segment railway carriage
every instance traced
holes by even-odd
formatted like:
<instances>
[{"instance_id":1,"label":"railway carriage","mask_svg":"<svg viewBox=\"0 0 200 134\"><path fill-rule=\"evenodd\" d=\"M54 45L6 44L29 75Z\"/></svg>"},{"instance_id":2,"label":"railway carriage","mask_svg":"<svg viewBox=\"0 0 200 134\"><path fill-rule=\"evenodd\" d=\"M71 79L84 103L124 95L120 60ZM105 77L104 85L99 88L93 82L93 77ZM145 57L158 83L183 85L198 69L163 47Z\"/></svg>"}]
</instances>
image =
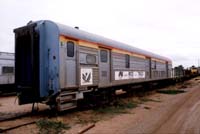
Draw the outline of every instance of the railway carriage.
<instances>
[{"instance_id":1,"label":"railway carriage","mask_svg":"<svg viewBox=\"0 0 200 134\"><path fill-rule=\"evenodd\" d=\"M34 22L29 22L26 26L18 28L14 30L15 36L15 58L16 56L15 68L16 76L15 74L16 83L19 93L19 104L24 104L38 102L44 102L50 105L55 105L59 111L65 110L76 107L77 100L84 98L84 94L98 90L105 89L109 92L110 88L130 84L169 79L171 76L172 63L170 59L130 46L126 44L80 30L81 29L74 28L46 20Z\"/></svg>"},{"instance_id":2,"label":"railway carriage","mask_svg":"<svg viewBox=\"0 0 200 134\"><path fill-rule=\"evenodd\" d=\"M2 52L0 52L0 92L10 92L14 91L14 53Z\"/></svg>"}]
</instances>

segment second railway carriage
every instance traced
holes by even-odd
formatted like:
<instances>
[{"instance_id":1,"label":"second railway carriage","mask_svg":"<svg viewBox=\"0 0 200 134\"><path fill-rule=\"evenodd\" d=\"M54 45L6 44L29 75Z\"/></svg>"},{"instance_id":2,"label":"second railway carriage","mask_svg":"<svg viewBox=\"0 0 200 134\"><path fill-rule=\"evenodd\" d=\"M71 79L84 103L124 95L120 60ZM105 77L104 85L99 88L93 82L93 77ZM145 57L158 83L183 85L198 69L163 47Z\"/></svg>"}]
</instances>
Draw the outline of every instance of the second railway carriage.
<instances>
[{"instance_id":1,"label":"second railway carriage","mask_svg":"<svg viewBox=\"0 0 200 134\"><path fill-rule=\"evenodd\" d=\"M130 46L126 44L93 34L74 28L46 20L34 22L29 22L26 26L15 29L15 41L16 73L15 78L17 87L20 92L19 97L19 103L22 104L37 102L45 102L50 105L55 104L60 111L75 107L76 107L76 101L84 98L84 93L88 92L92 92L98 89L104 89L109 90L109 87L115 87L130 84L151 81L167 79L171 77L171 73L172 63L170 59Z\"/></svg>"},{"instance_id":2,"label":"second railway carriage","mask_svg":"<svg viewBox=\"0 0 200 134\"><path fill-rule=\"evenodd\" d=\"M0 92L10 92L14 91L14 53L2 52L0 52Z\"/></svg>"}]
</instances>

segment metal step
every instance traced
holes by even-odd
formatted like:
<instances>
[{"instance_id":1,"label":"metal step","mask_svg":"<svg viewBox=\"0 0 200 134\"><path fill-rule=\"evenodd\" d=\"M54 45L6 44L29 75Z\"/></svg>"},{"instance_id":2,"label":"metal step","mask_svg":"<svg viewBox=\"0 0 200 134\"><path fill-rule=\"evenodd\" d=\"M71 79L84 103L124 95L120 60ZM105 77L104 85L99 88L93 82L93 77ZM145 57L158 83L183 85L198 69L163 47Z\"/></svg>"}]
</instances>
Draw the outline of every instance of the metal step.
<instances>
[{"instance_id":1,"label":"metal step","mask_svg":"<svg viewBox=\"0 0 200 134\"><path fill-rule=\"evenodd\" d=\"M72 95L75 94L75 96L77 92L62 92L61 91L60 96Z\"/></svg>"},{"instance_id":2,"label":"metal step","mask_svg":"<svg viewBox=\"0 0 200 134\"><path fill-rule=\"evenodd\" d=\"M59 96L58 96L56 100L57 101L57 105L58 107L57 106L58 111L62 111L72 109L77 107L76 93L78 92L69 92L63 91L65 92L61 92Z\"/></svg>"},{"instance_id":3,"label":"metal step","mask_svg":"<svg viewBox=\"0 0 200 134\"><path fill-rule=\"evenodd\" d=\"M76 96L74 95L69 95L65 96L61 96L57 98L57 102L63 103L67 102L74 101L76 100Z\"/></svg>"},{"instance_id":4,"label":"metal step","mask_svg":"<svg viewBox=\"0 0 200 134\"><path fill-rule=\"evenodd\" d=\"M77 107L77 105L76 100L75 102L71 102L60 104L58 104L58 111L62 111L72 109Z\"/></svg>"}]
</instances>

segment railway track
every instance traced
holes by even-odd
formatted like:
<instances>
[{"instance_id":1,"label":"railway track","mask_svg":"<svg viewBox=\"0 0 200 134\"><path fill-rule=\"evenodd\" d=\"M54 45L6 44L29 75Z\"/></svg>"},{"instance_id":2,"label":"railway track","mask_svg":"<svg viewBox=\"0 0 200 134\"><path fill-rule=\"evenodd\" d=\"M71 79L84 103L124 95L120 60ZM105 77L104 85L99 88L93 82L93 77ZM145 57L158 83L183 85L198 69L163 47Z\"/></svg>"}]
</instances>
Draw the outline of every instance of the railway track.
<instances>
[{"instance_id":1,"label":"railway track","mask_svg":"<svg viewBox=\"0 0 200 134\"><path fill-rule=\"evenodd\" d=\"M37 111L27 111L11 112L0 112L0 123L4 122L9 121L20 119L27 117L39 117L37 118L44 117L53 117L57 115L57 113L56 112L51 110L52 109L43 109L45 110Z\"/></svg>"},{"instance_id":2,"label":"railway track","mask_svg":"<svg viewBox=\"0 0 200 134\"><path fill-rule=\"evenodd\" d=\"M24 117L28 116L32 114L32 112L28 111L30 112L26 111L28 112L0 112L0 122L8 121L16 119L23 117Z\"/></svg>"},{"instance_id":3,"label":"railway track","mask_svg":"<svg viewBox=\"0 0 200 134\"><path fill-rule=\"evenodd\" d=\"M36 111L38 112L29 111L11 112L0 112L0 124L2 123L3 124L9 122L10 122L9 124L11 125L4 127L3 127L0 125L0 133L3 133L11 130L16 129L20 127L27 126L25 125L30 125L36 123L39 119L44 118L47 116L49 117L49 116L53 114L51 114L51 110L47 109L49 110ZM38 118L26 120L26 119L23 121L17 124L15 122L18 120L28 117L34 117L32 116L37 117L38 117Z\"/></svg>"},{"instance_id":4,"label":"railway track","mask_svg":"<svg viewBox=\"0 0 200 134\"><path fill-rule=\"evenodd\" d=\"M14 121L18 119L20 119L24 117L27 117L32 115L34 114L30 111L22 111L24 112L20 111L22 112L0 112L0 123L2 123L10 121ZM20 123L16 125L13 125L14 124L12 123L9 124L13 124L10 126L4 127L0 126L0 133L3 133L8 131L14 129L27 125L35 123L35 121L32 121L31 119L31 121Z\"/></svg>"},{"instance_id":5,"label":"railway track","mask_svg":"<svg viewBox=\"0 0 200 134\"><path fill-rule=\"evenodd\" d=\"M0 128L0 133L1 133L14 129L24 126L36 123L36 121L29 121L31 122L27 122L25 123L19 124L15 126L4 128Z\"/></svg>"},{"instance_id":6,"label":"railway track","mask_svg":"<svg viewBox=\"0 0 200 134\"><path fill-rule=\"evenodd\" d=\"M33 120L25 121L24 122L13 126L7 127L2 129L0 125L0 133L4 132L21 127L27 125L33 124L37 122L39 119L47 117L52 117L58 114L49 109L45 109L45 110L38 111L34 111L34 112L30 110L28 111L10 112L0 112L0 123L6 122L9 121L15 121L19 119L22 119L26 117L34 117L32 116L39 117ZM122 98L130 97L130 95L132 96L133 94L137 96L141 96L142 93L142 95L147 94L153 90L159 89L158 87L154 86L154 88L148 89L143 88L143 90L139 88L136 88L140 90L131 90L132 93L130 93L130 90L125 91L125 94L123 90L120 94L120 92L114 96L112 96L112 100L114 100ZM102 94L102 96L99 96L99 93L98 96L88 96L93 99L94 98L99 99L97 100L101 103L95 103L96 104L101 104L99 105L90 105L92 101L90 99L84 103L81 103L82 106L77 109L78 111L90 109L92 107L100 107L103 105L107 105L108 100L106 100L111 98L104 98L106 94ZM106 103L102 103L103 101ZM62 113L64 112L59 112ZM62 117L62 114L61 115Z\"/></svg>"},{"instance_id":7,"label":"railway track","mask_svg":"<svg viewBox=\"0 0 200 134\"><path fill-rule=\"evenodd\" d=\"M76 110L82 110L94 107L99 107L103 105L107 105L110 102L116 99L128 97L133 95L133 94L137 96L141 96L141 95L149 92L155 89L146 89L146 91L143 87L139 87L132 90L125 90L121 92L116 93L115 95L111 94L97 94L96 96L93 94L88 94L84 101L79 102L78 105L78 109ZM46 117L48 114L48 117L54 116L58 114L56 112L51 110L52 109L46 109L40 110L42 111L32 109L32 112L31 110L27 111L11 112L0 112L0 123L5 121L9 121L25 117L34 116L40 116L44 115ZM158 89L158 87L154 86L154 88ZM62 113L64 112L59 112ZM108 97L105 97L106 96Z\"/></svg>"}]
</instances>

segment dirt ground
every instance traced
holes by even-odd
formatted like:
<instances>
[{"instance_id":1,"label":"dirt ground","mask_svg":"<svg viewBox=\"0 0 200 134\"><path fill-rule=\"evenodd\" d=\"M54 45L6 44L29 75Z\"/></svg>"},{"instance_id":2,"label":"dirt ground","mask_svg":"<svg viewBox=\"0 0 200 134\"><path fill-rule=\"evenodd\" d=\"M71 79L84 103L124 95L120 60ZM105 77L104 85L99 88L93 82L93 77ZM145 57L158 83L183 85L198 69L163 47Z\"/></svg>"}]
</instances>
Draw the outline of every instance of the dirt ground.
<instances>
[{"instance_id":1,"label":"dirt ground","mask_svg":"<svg viewBox=\"0 0 200 134\"><path fill-rule=\"evenodd\" d=\"M151 94L142 97L138 97L126 98L128 100L134 100L134 103L137 103L137 107L128 108L124 111L116 113L112 111L106 112L101 112L92 109L83 111L75 110L68 111L50 118L48 115L33 116L29 117L25 117L18 119L12 121L0 122L0 128L6 128L18 124L41 119L47 119L55 121L59 121L70 126L70 129L62 131L63 133L70 134L75 134L94 123L96 125L85 133L90 134L156 134L200 134L200 76L189 81L184 82L174 86L166 87L172 90L177 89L186 91L186 92L174 95L168 94L163 94L155 92L151 92ZM31 105L18 106L17 103L14 103L16 97L12 96L13 97L0 97L0 113L12 112L29 111L31 110ZM33 124L25 126L19 128L7 131L6 133L16 133L20 134L35 133L42 133L36 124ZM39 105L40 110L48 109L48 107L44 105Z\"/></svg>"}]
</instances>

